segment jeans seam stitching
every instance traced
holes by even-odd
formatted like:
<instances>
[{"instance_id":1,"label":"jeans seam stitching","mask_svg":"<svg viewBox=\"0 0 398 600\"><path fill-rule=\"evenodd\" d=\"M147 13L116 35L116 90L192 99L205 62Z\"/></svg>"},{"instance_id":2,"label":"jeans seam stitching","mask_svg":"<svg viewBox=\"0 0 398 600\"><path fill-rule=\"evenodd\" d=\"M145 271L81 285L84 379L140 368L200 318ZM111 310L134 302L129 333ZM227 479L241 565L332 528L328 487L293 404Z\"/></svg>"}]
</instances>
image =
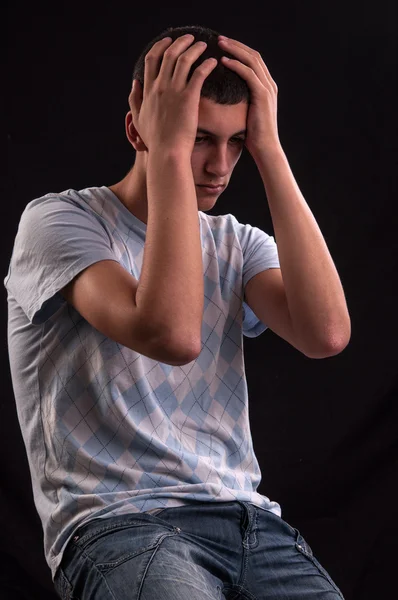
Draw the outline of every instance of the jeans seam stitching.
<instances>
[{"instance_id":1,"label":"jeans seam stitching","mask_svg":"<svg viewBox=\"0 0 398 600\"><path fill-rule=\"evenodd\" d=\"M81 550L81 554L90 562L98 575L99 575L103 582L110 595L113 600L117 600L117 599L112 592L108 585L108 583L106 579L99 569L98 570L97 566L90 556L86 554L84 550Z\"/></svg>"}]
</instances>

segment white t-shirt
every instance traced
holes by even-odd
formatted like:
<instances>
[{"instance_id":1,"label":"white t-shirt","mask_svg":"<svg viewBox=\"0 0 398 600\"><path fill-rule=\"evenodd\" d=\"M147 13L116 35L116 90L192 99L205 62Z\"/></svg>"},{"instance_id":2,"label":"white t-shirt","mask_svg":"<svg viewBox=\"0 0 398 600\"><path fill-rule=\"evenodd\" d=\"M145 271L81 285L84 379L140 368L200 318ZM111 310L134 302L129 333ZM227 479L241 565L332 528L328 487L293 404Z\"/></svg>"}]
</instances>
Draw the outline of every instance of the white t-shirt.
<instances>
[{"instance_id":1,"label":"white t-shirt","mask_svg":"<svg viewBox=\"0 0 398 600\"><path fill-rule=\"evenodd\" d=\"M35 505L43 525L45 556L54 578L67 543L79 525L94 519L200 502L246 501L281 516L281 505L256 492L262 476L253 448L248 411L248 392L244 367L243 336L256 337L267 328L244 302L244 287L253 276L266 269L280 267L275 239L256 227L239 223L233 215L210 216L199 210L204 276L204 308L201 334L202 350L197 359L185 365L175 367L151 359L108 338L88 323L58 292L81 271L96 262L109 259L117 261L139 281L147 226L132 214L106 186L46 195L29 202L22 213L7 275L4 280L8 295L8 346L12 381L18 417L28 457Z\"/></svg>"}]
</instances>

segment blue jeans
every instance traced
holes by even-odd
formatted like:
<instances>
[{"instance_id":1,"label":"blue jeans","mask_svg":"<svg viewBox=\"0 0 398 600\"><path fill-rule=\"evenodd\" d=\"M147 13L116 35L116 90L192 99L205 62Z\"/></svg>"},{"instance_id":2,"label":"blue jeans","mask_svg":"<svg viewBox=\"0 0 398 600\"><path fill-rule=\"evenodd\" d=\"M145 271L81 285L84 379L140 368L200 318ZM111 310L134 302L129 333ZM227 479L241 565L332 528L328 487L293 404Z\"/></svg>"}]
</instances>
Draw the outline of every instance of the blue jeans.
<instances>
[{"instance_id":1,"label":"blue jeans","mask_svg":"<svg viewBox=\"0 0 398 600\"><path fill-rule=\"evenodd\" d=\"M220 503L209 502L162 509L154 513L135 513L93 520L81 526L67 545L61 564L56 573L54 581L56 590L62 600L310 600L344 600L342 593L325 570L314 557L311 549L298 530L293 528L277 515L246 502L232 501Z\"/></svg>"}]
</instances>

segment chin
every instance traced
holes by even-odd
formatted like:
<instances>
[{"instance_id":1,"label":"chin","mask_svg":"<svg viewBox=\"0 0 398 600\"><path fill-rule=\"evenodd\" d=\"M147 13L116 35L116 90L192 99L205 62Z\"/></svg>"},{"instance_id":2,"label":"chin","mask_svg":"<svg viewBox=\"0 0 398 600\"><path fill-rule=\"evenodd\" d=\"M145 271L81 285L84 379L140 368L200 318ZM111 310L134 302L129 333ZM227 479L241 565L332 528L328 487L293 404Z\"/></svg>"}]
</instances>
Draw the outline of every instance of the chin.
<instances>
[{"instance_id":1,"label":"chin","mask_svg":"<svg viewBox=\"0 0 398 600\"><path fill-rule=\"evenodd\" d=\"M217 199L210 200L212 199L206 200L200 199L198 202L198 210L206 212L207 211L211 210L215 205L217 201Z\"/></svg>"}]
</instances>

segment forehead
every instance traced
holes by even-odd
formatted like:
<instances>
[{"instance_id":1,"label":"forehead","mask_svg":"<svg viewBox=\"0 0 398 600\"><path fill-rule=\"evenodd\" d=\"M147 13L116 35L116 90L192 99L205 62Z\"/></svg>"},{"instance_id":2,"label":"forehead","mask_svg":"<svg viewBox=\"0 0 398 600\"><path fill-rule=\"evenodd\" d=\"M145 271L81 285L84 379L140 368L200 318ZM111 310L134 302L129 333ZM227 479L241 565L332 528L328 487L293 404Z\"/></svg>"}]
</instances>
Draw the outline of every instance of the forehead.
<instances>
[{"instance_id":1,"label":"forehead","mask_svg":"<svg viewBox=\"0 0 398 600\"><path fill-rule=\"evenodd\" d=\"M206 129L221 137L225 136L228 137L239 131L246 129L246 122L248 110L248 106L247 102L243 102L233 105L225 105L216 103L209 99L201 97L199 105L198 120L198 128Z\"/></svg>"}]
</instances>

